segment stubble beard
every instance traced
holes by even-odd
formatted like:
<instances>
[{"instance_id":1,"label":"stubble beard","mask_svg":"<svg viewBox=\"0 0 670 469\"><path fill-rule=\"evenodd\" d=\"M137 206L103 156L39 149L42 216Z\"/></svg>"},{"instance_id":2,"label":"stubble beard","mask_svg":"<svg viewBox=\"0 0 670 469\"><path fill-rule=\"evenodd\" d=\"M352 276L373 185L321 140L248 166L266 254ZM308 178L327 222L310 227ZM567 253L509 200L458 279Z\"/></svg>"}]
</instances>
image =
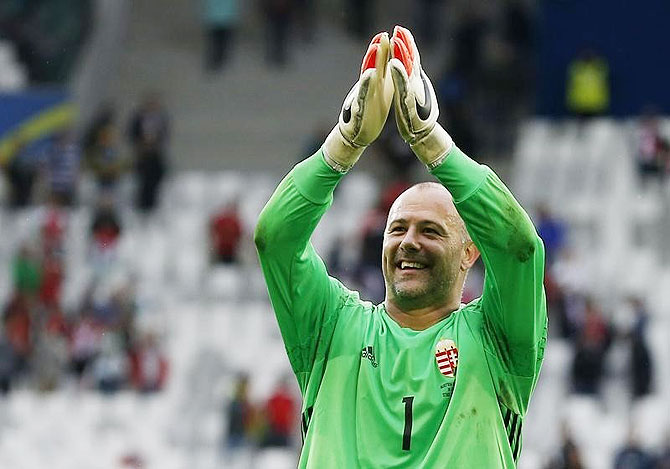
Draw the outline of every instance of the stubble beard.
<instances>
[{"instance_id":1,"label":"stubble beard","mask_svg":"<svg viewBox=\"0 0 670 469\"><path fill-rule=\"evenodd\" d=\"M456 280L445 273L435 274L431 273L430 277L418 285L404 285L405 282L392 281L390 287L396 303L403 308L412 309L424 308L442 302L448 297L448 293Z\"/></svg>"}]
</instances>

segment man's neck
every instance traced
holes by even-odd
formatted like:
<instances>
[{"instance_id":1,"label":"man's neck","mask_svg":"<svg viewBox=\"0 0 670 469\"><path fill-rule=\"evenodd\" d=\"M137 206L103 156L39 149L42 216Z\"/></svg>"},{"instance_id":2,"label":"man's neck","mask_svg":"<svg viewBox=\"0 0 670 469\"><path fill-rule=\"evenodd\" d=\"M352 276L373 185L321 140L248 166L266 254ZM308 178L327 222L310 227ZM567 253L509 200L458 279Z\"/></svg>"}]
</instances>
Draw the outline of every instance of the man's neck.
<instances>
[{"instance_id":1,"label":"man's neck","mask_svg":"<svg viewBox=\"0 0 670 469\"><path fill-rule=\"evenodd\" d=\"M459 309L460 305L460 301L452 301L441 304L418 308L402 308L392 300L387 298L384 303L385 308L390 317L401 326L415 330L424 330L437 323Z\"/></svg>"}]
</instances>

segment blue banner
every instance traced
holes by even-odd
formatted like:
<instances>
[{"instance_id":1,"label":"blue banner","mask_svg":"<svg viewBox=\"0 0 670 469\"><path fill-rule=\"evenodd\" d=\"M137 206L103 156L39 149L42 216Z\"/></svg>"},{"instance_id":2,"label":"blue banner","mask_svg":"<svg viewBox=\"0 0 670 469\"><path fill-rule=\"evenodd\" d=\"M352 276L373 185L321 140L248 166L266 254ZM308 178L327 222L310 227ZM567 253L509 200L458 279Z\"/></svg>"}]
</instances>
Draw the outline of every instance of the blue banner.
<instances>
[{"instance_id":1,"label":"blue banner","mask_svg":"<svg viewBox=\"0 0 670 469\"><path fill-rule=\"evenodd\" d=\"M6 164L19 150L28 148L38 145L59 132L71 127L74 120L75 110L68 93L62 90L30 90L25 92L13 93L0 93L0 164Z\"/></svg>"}]
</instances>

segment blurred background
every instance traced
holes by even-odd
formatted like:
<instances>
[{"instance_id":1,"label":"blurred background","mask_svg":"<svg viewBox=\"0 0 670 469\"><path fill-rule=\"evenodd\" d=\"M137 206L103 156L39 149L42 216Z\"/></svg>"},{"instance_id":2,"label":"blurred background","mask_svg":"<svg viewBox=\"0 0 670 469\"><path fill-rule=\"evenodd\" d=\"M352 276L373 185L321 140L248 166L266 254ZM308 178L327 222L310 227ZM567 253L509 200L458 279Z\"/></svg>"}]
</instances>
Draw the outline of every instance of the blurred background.
<instances>
[{"instance_id":1,"label":"blurred background","mask_svg":"<svg viewBox=\"0 0 670 469\"><path fill-rule=\"evenodd\" d=\"M401 24L414 30L425 69L439 94L442 124L469 155L495 169L530 213L546 246L550 336L543 369L524 427L520 468L670 468L670 256L670 119L670 56L665 52L670 4L663 0L620 1L592 0L404 0L0 0L0 467L9 469L295 467L300 445L300 398L267 297L251 239L256 218L278 181L295 163L315 152L336 120L342 101L355 79L371 34ZM344 182L313 240L332 274L373 302L383 298L380 257L384 221L391 202L407 185L430 178L399 138L393 120ZM470 274L464 301L480 295L483 275L481 264Z\"/></svg>"}]
</instances>

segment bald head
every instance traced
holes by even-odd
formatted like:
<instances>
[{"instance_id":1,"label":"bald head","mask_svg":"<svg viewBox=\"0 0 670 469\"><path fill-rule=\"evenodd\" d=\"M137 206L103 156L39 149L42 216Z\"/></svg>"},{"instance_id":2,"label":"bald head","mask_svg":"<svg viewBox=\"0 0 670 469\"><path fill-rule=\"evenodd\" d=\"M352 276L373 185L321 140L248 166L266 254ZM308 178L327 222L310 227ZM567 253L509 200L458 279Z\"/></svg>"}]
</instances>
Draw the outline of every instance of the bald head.
<instances>
[{"instance_id":1,"label":"bald head","mask_svg":"<svg viewBox=\"0 0 670 469\"><path fill-rule=\"evenodd\" d=\"M387 219L387 226L402 207L425 208L434 210L436 215L443 219L451 225L458 228L464 241L471 241L464 223L457 211L451 194L443 185L436 182L422 182L414 185L406 190L395 200L390 209Z\"/></svg>"},{"instance_id":2,"label":"bald head","mask_svg":"<svg viewBox=\"0 0 670 469\"><path fill-rule=\"evenodd\" d=\"M429 182L418 184L403 192L394 202L389 212L383 243L382 264L386 287L386 307L390 314L398 316L399 312L416 314L419 327L424 320L428 323L458 308L466 274L478 255L476 248L470 240L464 223L457 211L450 192L440 184ZM425 311L433 311L426 316Z\"/></svg>"}]
</instances>

